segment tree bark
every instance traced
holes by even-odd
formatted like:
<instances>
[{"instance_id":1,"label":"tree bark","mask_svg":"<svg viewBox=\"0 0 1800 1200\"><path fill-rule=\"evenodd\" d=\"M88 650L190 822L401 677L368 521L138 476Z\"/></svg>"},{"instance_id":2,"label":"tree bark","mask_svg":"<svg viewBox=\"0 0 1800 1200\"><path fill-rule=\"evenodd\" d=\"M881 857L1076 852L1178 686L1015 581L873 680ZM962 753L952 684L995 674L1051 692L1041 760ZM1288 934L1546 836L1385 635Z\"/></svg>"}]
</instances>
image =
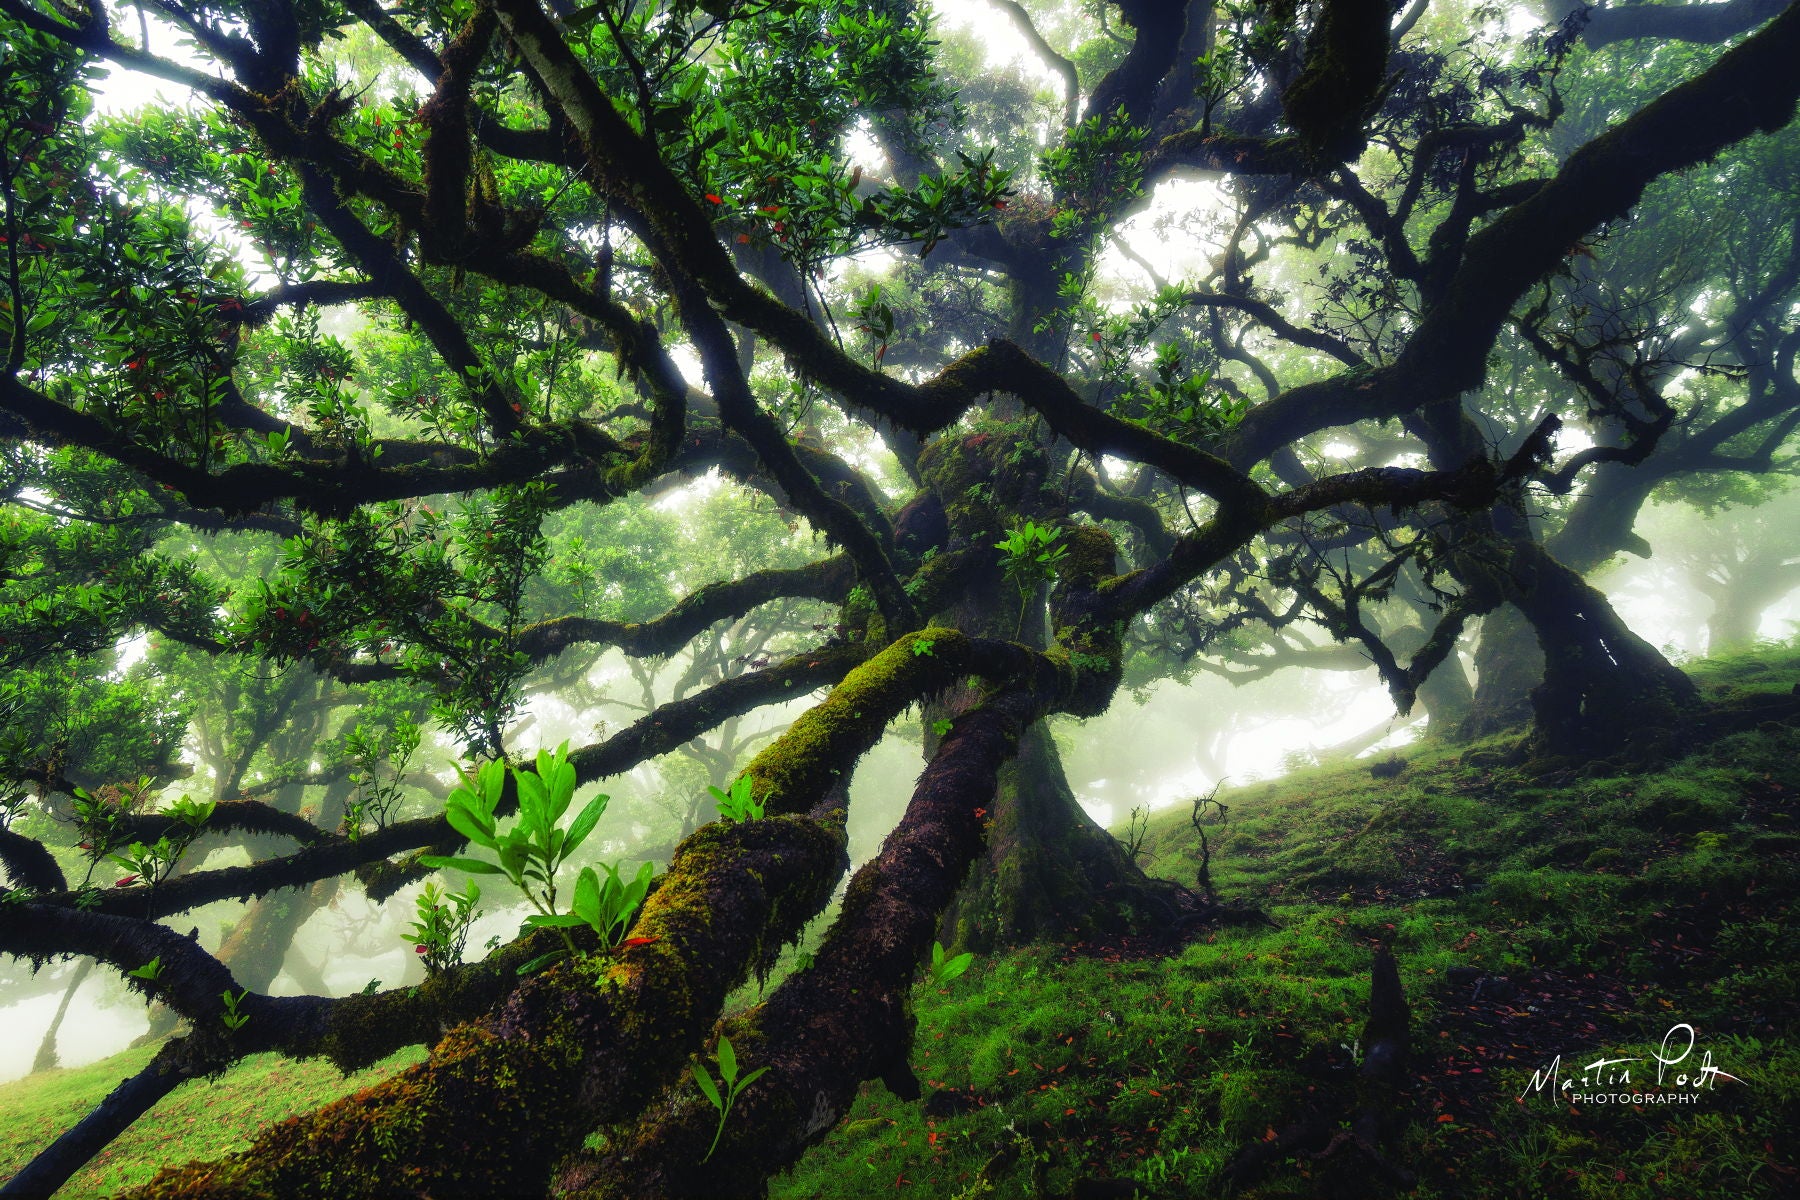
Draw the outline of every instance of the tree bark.
<instances>
[{"instance_id":1,"label":"tree bark","mask_svg":"<svg viewBox=\"0 0 1800 1200\"><path fill-rule=\"evenodd\" d=\"M1469 712L1455 728L1459 740L1474 740L1526 723L1531 715L1530 693L1543 680L1544 658L1529 623L1519 608L1507 603L1484 618L1475 655L1476 679Z\"/></svg>"},{"instance_id":2,"label":"tree bark","mask_svg":"<svg viewBox=\"0 0 1800 1200\"><path fill-rule=\"evenodd\" d=\"M1023 733L1017 755L1001 769L989 810L989 847L943 918L945 946L982 952L1039 941L1087 941L1164 927L1181 913L1179 886L1147 877L1112 836L1096 824L1077 803L1048 728L1036 723ZM946 512L948 545L989 549L1004 533L1002 519L1021 521L1038 511L1045 468L1043 453L1022 439L979 433L966 437L939 439L921 459L922 473ZM1040 649L1044 644L1045 614L1042 588L1026 596L1001 574L998 552L990 551L990 564L966 585L939 623L976 635L1016 640ZM936 751L936 738L927 734L927 752Z\"/></svg>"},{"instance_id":3,"label":"tree bark","mask_svg":"<svg viewBox=\"0 0 1800 1200\"><path fill-rule=\"evenodd\" d=\"M999 786L997 773L1037 708L1026 691L1012 691L966 714L932 755L900 823L849 884L838 918L821 942L814 964L787 977L766 1002L719 1025L737 1050L740 1070L767 1067L770 1075L745 1092L722 1127L689 1076L678 1077L644 1112L636 1124L615 1130L607 1151L575 1153L558 1168L554 1191L576 1200L617 1200L644 1196L705 1197L765 1195L768 1176L794 1162L846 1114L864 1080L878 1077L904 1099L917 1099L921 1088L909 1065L913 1037L912 986L941 912L982 847L982 800ZM704 1150L717 1133L717 1152L708 1158Z\"/></svg>"},{"instance_id":4,"label":"tree bark","mask_svg":"<svg viewBox=\"0 0 1800 1200\"><path fill-rule=\"evenodd\" d=\"M1520 585L1515 601L1535 629L1545 659L1544 680L1531 694L1534 719L1533 746L1541 755L1605 755L1631 745L1662 740L1675 726L1683 711L1698 701L1698 690L1690 679L1622 622L1604 595L1534 542L1515 542L1512 573Z\"/></svg>"},{"instance_id":5,"label":"tree bark","mask_svg":"<svg viewBox=\"0 0 1800 1200\"><path fill-rule=\"evenodd\" d=\"M986 954L1000 948L1042 941L1083 942L1166 927L1180 915L1179 888L1147 877L1127 856L1119 842L1087 816L1072 793L1050 731L1039 722L1023 734L1016 758L1001 769L990 811L989 848L944 916L942 939L946 945Z\"/></svg>"},{"instance_id":6,"label":"tree bark","mask_svg":"<svg viewBox=\"0 0 1800 1200\"><path fill-rule=\"evenodd\" d=\"M139 1117L195 1073L186 1063L182 1045L171 1043L137 1074L124 1080L86 1116L35 1157L0 1189L0 1200L50 1196L59 1189L97 1153L116 1138Z\"/></svg>"},{"instance_id":7,"label":"tree bark","mask_svg":"<svg viewBox=\"0 0 1800 1200\"><path fill-rule=\"evenodd\" d=\"M1626 741L1659 736L1699 695L1692 682L1622 621L1605 596L1547 550L1527 514L1507 503L1456 517L1455 575L1491 602L1507 601L1530 624L1542 655L1542 681L1530 692L1533 752L1541 755L1609 757ZM1490 670L1503 655L1510 659L1505 672L1524 671L1529 657L1496 610L1484 626L1481 686L1489 691L1487 706L1478 692L1475 714L1463 725L1469 734L1506 726L1514 691L1503 673ZM1460 404L1447 402L1423 409L1407 426L1427 443L1435 465L1461 461L1482 451L1482 435Z\"/></svg>"}]
</instances>

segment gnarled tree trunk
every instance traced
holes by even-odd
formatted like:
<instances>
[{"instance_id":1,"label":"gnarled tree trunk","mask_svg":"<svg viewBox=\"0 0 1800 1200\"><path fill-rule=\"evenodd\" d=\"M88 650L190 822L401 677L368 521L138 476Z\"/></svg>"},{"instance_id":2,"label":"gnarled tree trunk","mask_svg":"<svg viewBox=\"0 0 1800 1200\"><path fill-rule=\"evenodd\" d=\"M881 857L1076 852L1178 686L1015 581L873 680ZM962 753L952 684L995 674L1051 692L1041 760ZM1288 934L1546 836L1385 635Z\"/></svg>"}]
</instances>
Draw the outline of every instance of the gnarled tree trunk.
<instances>
[{"instance_id":1,"label":"gnarled tree trunk","mask_svg":"<svg viewBox=\"0 0 1800 1200\"><path fill-rule=\"evenodd\" d=\"M1181 913L1178 888L1164 881L1150 879L1129 859L1120 843L1091 819L1076 801L1049 730L1040 722L1022 734L1016 757L1001 769L989 814L988 851L972 868L970 878L947 911L943 923L945 944L980 952L1038 941L1081 942L1165 927Z\"/></svg>"},{"instance_id":2,"label":"gnarled tree trunk","mask_svg":"<svg viewBox=\"0 0 1800 1200\"><path fill-rule=\"evenodd\" d=\"M1603 594L1533 541L1515 543L1512 574L1519 584L1515 600L1536 632L1545 661L1544 680L1531 694L1534 717L1534 749L1546 755L1571 755L1603 752L1665 736L1699 695L1693 682L1652 646L1625 626Z\"/></svg>"},{"instance_id":3,"label":"gnarled tree trunk","mask_svg":"<svg viewBox=\"0 0 1800 1200\"><path fill-rule=\"evenodd\" d=\"M1038 941L1085 941L1164 928L1182 912L1181 888L1146 876L1111 835L1095 823L1077 803L1048 728L1035 723L1022 734L1016 756L1001 768L989 813L988 850L942 919L945 945L981 952ZM1044 452L1024 438L980 432L934 443L921 459L921 470L945 518L914 522L940 529L950 547L990 548L1006 534L1000 513L1049 517L1041 491L1045 468ZM974 635L1016 640L1040 649L1044 646L1045 612L1042 588L1025 593L1003 575L997 548L988 567L972 576L939 622ZM936 749L936 739L928 735L928 751Z\"/></svg>"}]
</instances>

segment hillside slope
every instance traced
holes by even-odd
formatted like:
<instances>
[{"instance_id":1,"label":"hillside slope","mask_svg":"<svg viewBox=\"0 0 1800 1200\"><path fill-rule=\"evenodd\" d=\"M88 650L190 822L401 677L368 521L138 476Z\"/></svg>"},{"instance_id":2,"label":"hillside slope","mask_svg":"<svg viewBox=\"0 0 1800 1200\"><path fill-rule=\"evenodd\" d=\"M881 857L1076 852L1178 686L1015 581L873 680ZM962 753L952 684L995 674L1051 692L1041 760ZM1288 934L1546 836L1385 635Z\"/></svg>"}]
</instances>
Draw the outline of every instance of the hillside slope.
<instances>
[{"instance_id":1,"label":"hillside slope","mask_svg":"<svg viewBox=\"0 0 1800 1200\"><path fill-rule=\"evenodd\" d=\"M1463 747L1427 743L1379 764L1363 761L1221 792L1227 820L1208 819L1212 879L1221 900L1257 907L1269 920L1182 931L1187 944L1035 949L983 964L940 992L920 991L917 1068L931 1093L923 1105L903 1105L871 1083L852 1118L776 1189L783 1198L849 1197L896 1189L931 1196L1210 1196L1234 1182L1246 1196L1410 1194L1421 1197L1672 1197L1800 1195L1793 1129L1800 1129L1800 934L1791 921L1799 877L1800 657L1790 648L1693 665L1714 710L1694 723L1692 752L1675 761L1537 775L1509 763L1518 734ZM1367 1048L1371 966L1376 946L1391 948L1410 1013L1408 1059L1397 1088L1377 1087L1360 1068ZM1192 886L1199 843L1185 804L1154 821L1143 846L1153 870ZM1619 1060L1584 1077L1580 1067L1600 1059Z\"/></svg>"}]
</instances>

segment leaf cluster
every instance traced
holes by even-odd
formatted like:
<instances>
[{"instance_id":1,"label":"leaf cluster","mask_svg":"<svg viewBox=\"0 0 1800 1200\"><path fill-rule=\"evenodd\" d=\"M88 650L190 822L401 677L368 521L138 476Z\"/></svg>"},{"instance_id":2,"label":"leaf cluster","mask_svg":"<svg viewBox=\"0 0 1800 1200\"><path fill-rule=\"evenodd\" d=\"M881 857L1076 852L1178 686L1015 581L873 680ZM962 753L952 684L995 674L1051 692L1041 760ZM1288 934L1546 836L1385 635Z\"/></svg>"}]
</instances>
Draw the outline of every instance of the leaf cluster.
<instances>
[{"instance_id":1,"label":"leaf cluster","mask_svg":"<svg viewBox=\"0 0 1800 1200\"><path fill-rule=\"evenodd\" d=\"M577 778L565 742L553 752L540 751L534 769L511 770L518 807L518 820L503 833L495 816L506 790L508 767L497 759L481 765L473 776L459 768L463 783L446 800L445 819L474 845L494 852L496 860L459 856L423 856L424 865L504 877L523 893L538 912L526 919L525 928L553 928L561 932L568 954L576 950L567 930L583 926L590 927L607 949L617 946L649 889L654 867L646 861L629 881L622 879L617 865L603 865L604 881L593 867L584 867L578 876L570 912L558 912L558 870L590 836L609 803L607 794L592 797L565 830L559 823L571 807ZM526 963L527 971L559 953Z\"/></svg>"}]
</instances>

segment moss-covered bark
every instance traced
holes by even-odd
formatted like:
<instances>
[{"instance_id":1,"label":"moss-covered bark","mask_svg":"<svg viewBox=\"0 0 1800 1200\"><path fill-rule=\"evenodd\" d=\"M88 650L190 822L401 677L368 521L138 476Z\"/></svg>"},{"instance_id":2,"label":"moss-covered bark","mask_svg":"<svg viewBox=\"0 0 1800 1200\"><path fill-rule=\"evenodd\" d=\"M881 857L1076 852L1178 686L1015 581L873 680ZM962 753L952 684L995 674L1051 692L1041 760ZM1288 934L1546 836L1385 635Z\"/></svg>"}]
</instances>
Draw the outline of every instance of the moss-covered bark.
<instances>
[{"instance_id":1,"label":"moss-covered bark","mask_svg":"<svg viewBox=\"0 0 1800 1200\"><path fill-rule=\"evenodd\" d=\"M945 628L904 638L860 666L747 769L771 815L760 821L707 825L683 842L633 930L635 944L613 955L590 955L525 981L491 1017L451 1030L427 1061L395 1079L265 1133L244 1155L165 1172L141 1196L269 1193L330 1196L425 1192L434 1195L532 1194L543 1189L546 1170L597 1125L626 1118L677 1075L733 988L766 963L825 905L847 866L839 780L902 708L974 670L1010 672L1035 681L1030 694L1053 699L1060 694L1057 669L1040 657L1035 678L1021 648L974 641ZM371 997L361 1022L336 1021L317 1035L312 1051L348 1063L365 1057L353 1043L358 1028L376 1040L410 1013L387 997ZM270 1016L305 1023L311 1013L305 1002L268 1001Z\"/></svg>"},{"instance_id":2,"label":"moss-covered bark","mask_svg":"<svg viewBox=\"0 0 1800 1200\"><path fill-rule=\"evenodd\" d=\"M1304 68L1281 96L1283 113L1305 150L1309 165L1321 171L1357 157L1366 143L1364 124L1378 105L1386 81L1391 7L1383 0L1324 0L1308 41Z\"/></svg>"},{"instance_id":3,"label":"moss-covered bark","mask_svg":"<svg viewBox=\"0 0 1800 1200\"><path fill-rule=\"evenodd\" d=\"M776 817L743 825L709 825L684 843L633 932L648 941L620 952L562 964L524 982L491 1017L453 1029L422 1063L386 1082L263 1132L248 1151L217 1161L170 1169L130 1195L148 1197L274 1195L335 1197L385 1195L481 1196L541 1194L549 1165L574 1148L594 1125L628 1116L678 1071L724 1001L771 945L790 939L825 904L847 864L841 811L819 817Z\"/></svg>"},{"instance_id":4,"label":"moss-covered bark","mask_svg":"<svg viewBox=\"0 0 1800 1200\"><path fill-rule=\"evenodd\" d=\"M558 1194L594 1198L761 1196L770 1175L791 1163L843 1116L864 1079L881 1077L904 1095L918 1092L907 1064L913 1028L909 999L915 973L929 949L940 913L981 851L988 823L984 799L993 792L999 770L1037 708L1027 692L1011 692L960 719L922 775L905 815L876 858L858 871L811 967L791 975L765 1003L724 1024L744 1072L766 1065L770 1072L739 1096L713 1158L705 1155L718 1127L717 1115L689 1078L676 1080L633 1128L617 1131L605 1153L577 1155L558 1170Z\"/></svg>"},{"instance_id":5,"label":"moss-covered bark","mask_svg":"<svg viewBox=\"0 0 1800 1200\"><path fill-rule=\"evenodd\" d=\"M1134 198L1095 211L1090 247L1052 250L1045 236L1012 247L1013 327L1045 362L999 340L968 351L922 386L861 362L818 322L743 279L728 252L735 217L666 156L665 131L628 108L537 0L490 0L442 53L376 5L351 5L440 88L425 114L427 171L360 141L352 97L303 85L297 9L278 2L246 6L248 35L201 31L228 79L198 73L113 41L104 23L10 3L9 19L82 50L196 85L298 177L309 226L328 232L371 296L393 303L467 389L488 438L465 447L386 440L362 452L274 461L193 460L114 418L0 374L0 405L37 441L93 448L196 504L243 513L280 499L330 516L372 502L539 480L562 502L640 485L688 453L686 387L658 332L672 310L700 356L717 411L792 505L844 548L876 610L857 616L855 649L822 650L655 711L618 738L576 754L583 779L632 765L748 708L850 677L748 770L772 816L750 825L708 827L684 842L623 953L576 959L517 986L498 963L395 996L287 1003L256 996L236 1043L356 1060L446 1014L506 994L498 1009L449 1032L423 1067L264 1135L250 1154L164 1174L145 1194L531 1194L588 1129L632 1117L663 1088L679 1119L649 1122L623 1142L634 1162L595 1179L601 1188L698 1192L748 1191L839 1115L855 1083L875 1071L905 1089L906 984L990 823L999 847L952 924L969 941L1086 933L1155 916L1160 897L1080 811L1037 719L1046 711L1099 712L1119 680L1119 630L1279 519L1343 505L1488 504L1497 479L1489 464L1448 490L1407 469L1357 471L1273 496L1246 472L1281 447L1336 425L1461 403L1523 296L1595 225L1627 214L1649 182L1792 117L1800 17L1792 8L1708 70L1574 153L1548 181L1523 180L1452 206L1423 263L1408 242L1408 210L1360 210L1398 278L1418 281L1424 303L1382 365L1289 389L1252 411L1225 441L1230 458L1112 413L1049 366L1068 350L1038 319L1061 305L1056 285ZM696 1167L709 1117L679 1077L727 993L824 904L843 868L843 819L830 797L858 756L907 704L960 687L947 708L959 717L900 831L852 890L819 964L733 1028L748 1061L778 1068L738 1113L741 1130L711 1174ZM449 837L437 820L381 829L354 846L328 837L279 862L105 895L81 914L67 894L0 907L0 945L43 956L92 938L110 966L129 968L159 951L197 969L160 985L201 1015L230 973L153 921L213 899L310 884ZM758 402L725 319L756 333L811 387L937 443L918 464L946 515L941 562L958 562L954 600L934 591L941 567L902 582L913 550L895 543L871 491L848 497ZM502 286L542 297L603 328L651 406L650 434L619 442L600 420L539 421L430 268L464 260ZM1679 709L1682 687L1611 622L1605 604L1523 548L1520 593L1564 686L1540 689L1540 721L1570 738L1643 727L1622 715ZM1320 0L1301 75L1283 92L1292 137L1196 147L1220 170L1313 170L1362 146L1362 119L1385 85L1389 13L1371 0ZM1217 515L1133 576L1115 579L1105 536L1074 524L1045 453L1059 437L1098 460L1115 453L1217 501ZM493 187L470 177L469 137L498 137L557 170L573 169L647 254L656 322L611 297L611 247L591 262L533 200L507 212ZM1137 36L1090 98L1096 116L1162 127L1150 107L1203 7L1131 0L1118 8ZM468 88L497 22L548 113L547 131L467 119ZM1040 579L1019 590L999 573L993 541L1024 519L1058 528L1070 553L1054 595L1048 646ZM746 588L725 587L635 643L642 650L748 602ZM954 425L996 391L1034 413L1029 431ZM282 419L234 396L232 428L270 432ZM378 899L416 868L416 859L368 877ZM962 633L918 631L917 610L944 613ZM1023 758L1004 778L998 765L1022 736ZM541 627L547 650L579 626ZM1016 205L1009 225L1048 233ZM1271 6L1276 26L1296 20L1296 4ZM71 919L47 938L50 909Z\"/></svg>"}]
</instances>

